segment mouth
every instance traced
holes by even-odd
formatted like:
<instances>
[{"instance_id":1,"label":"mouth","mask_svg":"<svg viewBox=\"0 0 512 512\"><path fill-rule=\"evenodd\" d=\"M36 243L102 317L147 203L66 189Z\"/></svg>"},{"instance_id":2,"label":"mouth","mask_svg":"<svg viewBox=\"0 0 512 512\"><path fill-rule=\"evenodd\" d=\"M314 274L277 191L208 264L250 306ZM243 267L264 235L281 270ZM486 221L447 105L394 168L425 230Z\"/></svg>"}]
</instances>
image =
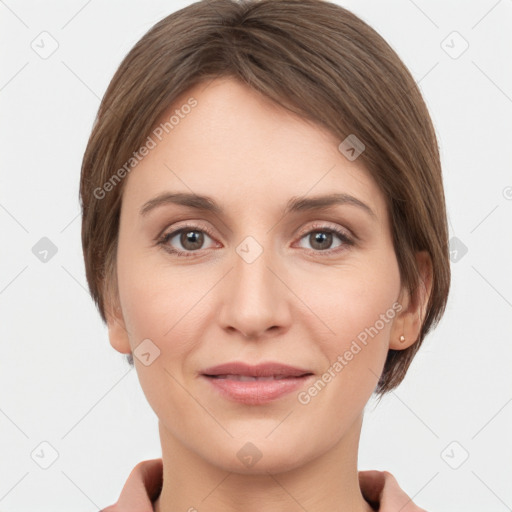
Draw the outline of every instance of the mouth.
<instances>
[{"instance_id":1,"label":"mouth","mask_svg":"<svg viewBox=\"0 0 512 512\"><path fill-rule=\"evenodd\" d=\"M314 374L309 370L276 363L267 363L254 366L239 362L235 362L216 366L203 371L201 375L223 398L249 405L260 405L275 400L303 387L305 382L309 380Z\"/></svg>"},{"instance_id":2,"label":"mouth","mask_svg":"<svg viewBox=\"0 0 512 512\"><path fill-rule=\"evenodd\" d=\"M230 362L208 368L202 371L202 375L215 378L232 378L247 377L259 379L267 378L270 380L296 377L300 377L313 374L310 370L275 362L269 362L256 365L252 365L242 362Z\"/></svg>"},{"instance_id":3,"label":"mouth","mask_svg":"<svg viewBox=\"0 0 512 512\"><path fill-rule=\"evenodd\" d=\"M310 373L306 373L300 376L278 375L274 375L262 377L253 376L236 374L218 375L213 375L203 374L207 377L214 379L227 379L237 381L247 382L256 381L270 381L286 379L294 379L301 378L314 374Z\"/></svg>"}]
</instances>

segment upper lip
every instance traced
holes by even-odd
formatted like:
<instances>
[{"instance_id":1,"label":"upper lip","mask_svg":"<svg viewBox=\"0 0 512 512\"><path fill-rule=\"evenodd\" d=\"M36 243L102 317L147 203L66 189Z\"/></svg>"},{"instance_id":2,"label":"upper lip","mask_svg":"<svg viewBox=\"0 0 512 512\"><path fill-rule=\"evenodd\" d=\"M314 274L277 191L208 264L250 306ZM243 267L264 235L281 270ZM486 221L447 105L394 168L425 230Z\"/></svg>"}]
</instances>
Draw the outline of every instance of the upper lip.
<instances>
[{"instance_id":1,"label":"upper lip","mask_svg":"<svg viewBox=\"0 0 512 512\"><path fill-rule=\"evenodd\" d=\"M205 369L201 373L204 375L237 375L257 377L268 377L272 376L289 377L297 377L312 374L312 372L306 369L291 366L275 362L269 362L256 365L250 365L243 362L230 362Z\"/></svg>"}]
</instances>

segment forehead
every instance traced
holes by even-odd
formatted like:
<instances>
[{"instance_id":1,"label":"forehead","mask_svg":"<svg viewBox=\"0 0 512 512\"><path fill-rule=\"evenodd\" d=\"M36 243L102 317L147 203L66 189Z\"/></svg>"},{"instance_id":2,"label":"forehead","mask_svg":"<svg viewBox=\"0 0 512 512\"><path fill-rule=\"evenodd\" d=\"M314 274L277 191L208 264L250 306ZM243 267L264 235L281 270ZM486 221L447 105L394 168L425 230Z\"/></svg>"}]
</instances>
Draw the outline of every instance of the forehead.
<instances>
[{"instance_id":1,"label":"forehead","mask_svg":"<svg viewBox=\"0 0 512 512\"><path fill-rule=\"evenodd\" d=\"M281 209L290 197L336 192L349 193L369 204L378 216L385 216L385 203L381 192L359 158L351 162L337 149L341 141L326 129L281 108L259 93L231 78L221 78L208 82L198 84L179 97L160 119L151 135L152 148L128 175L123 201L140 204L163 191L180 191L213 196L226 205L244 200L244 209L272 209L272 204Z\"/></svg>"}]
</instances>

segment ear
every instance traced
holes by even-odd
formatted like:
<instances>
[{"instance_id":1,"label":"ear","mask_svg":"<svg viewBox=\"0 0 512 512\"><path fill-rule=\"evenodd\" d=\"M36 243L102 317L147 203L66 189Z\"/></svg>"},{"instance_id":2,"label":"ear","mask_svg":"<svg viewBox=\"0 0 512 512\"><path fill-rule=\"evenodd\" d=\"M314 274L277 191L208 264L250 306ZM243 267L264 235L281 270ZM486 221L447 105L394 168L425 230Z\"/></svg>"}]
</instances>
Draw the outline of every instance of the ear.
<instances>
[{"instance_id":1,"label":"ear","mask_svg":"<svg viewBox=\"0 0 512 512\"><path fill-rule=\"evenodd\" d=\"M109 338L111 346L120 353L130 354L132 350L130 345L128 333L122 313L122 310L118 298L110 302L106 309L106 315Z\"/></svg>"},{"instance_id":2,"label":"ear","mask_svg":"<svg viewBox=\"0 0 512 512\"><path fill-rule=\"evenodd\" d=\"M396 350L402 350L407 348L414 344L419 337L432 287L432 264L430 256L427 251L421 251L416 253L416 257L420 278L416 292L412 298L408 291L403 289L398 300L402 307L393 324L389 348ZM402 335L405 341L400 341Z\"/></svg>"}]
</instances>

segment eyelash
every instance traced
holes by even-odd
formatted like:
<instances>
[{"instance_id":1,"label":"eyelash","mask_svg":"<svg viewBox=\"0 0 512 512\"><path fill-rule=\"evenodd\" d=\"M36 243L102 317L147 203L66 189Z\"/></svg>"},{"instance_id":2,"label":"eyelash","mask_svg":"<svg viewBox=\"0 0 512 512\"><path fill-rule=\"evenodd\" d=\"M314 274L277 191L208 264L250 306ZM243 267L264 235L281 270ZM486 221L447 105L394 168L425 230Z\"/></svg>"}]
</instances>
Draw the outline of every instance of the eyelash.
<instances>
[{"instance_id":1,"label":"eyelash","mask_svg":"<svg viewBox=\"0 0 512 512\"><path fill-rule=\"evenodd\" d=\"M208 228L190 224L192 225L186 225L169 233L165 233L157 239L157 245L161 245L168 252L179 257L197 257L201 249L194 251L184 251L172 249L167 244L170 239L184 231L190 231L206 233L210 238L214 239L214 236ZM324 250L306 249L306 251L327 256L341 251L346 250L346 246L353 246L355 241L344 232L339 229L320 224L316 225L313 225L311 229L300 236L299 240L302 240L306 236L316 232L333 233L337 235L344 244L335 248Z\"/></svg>"}]
</instances>

